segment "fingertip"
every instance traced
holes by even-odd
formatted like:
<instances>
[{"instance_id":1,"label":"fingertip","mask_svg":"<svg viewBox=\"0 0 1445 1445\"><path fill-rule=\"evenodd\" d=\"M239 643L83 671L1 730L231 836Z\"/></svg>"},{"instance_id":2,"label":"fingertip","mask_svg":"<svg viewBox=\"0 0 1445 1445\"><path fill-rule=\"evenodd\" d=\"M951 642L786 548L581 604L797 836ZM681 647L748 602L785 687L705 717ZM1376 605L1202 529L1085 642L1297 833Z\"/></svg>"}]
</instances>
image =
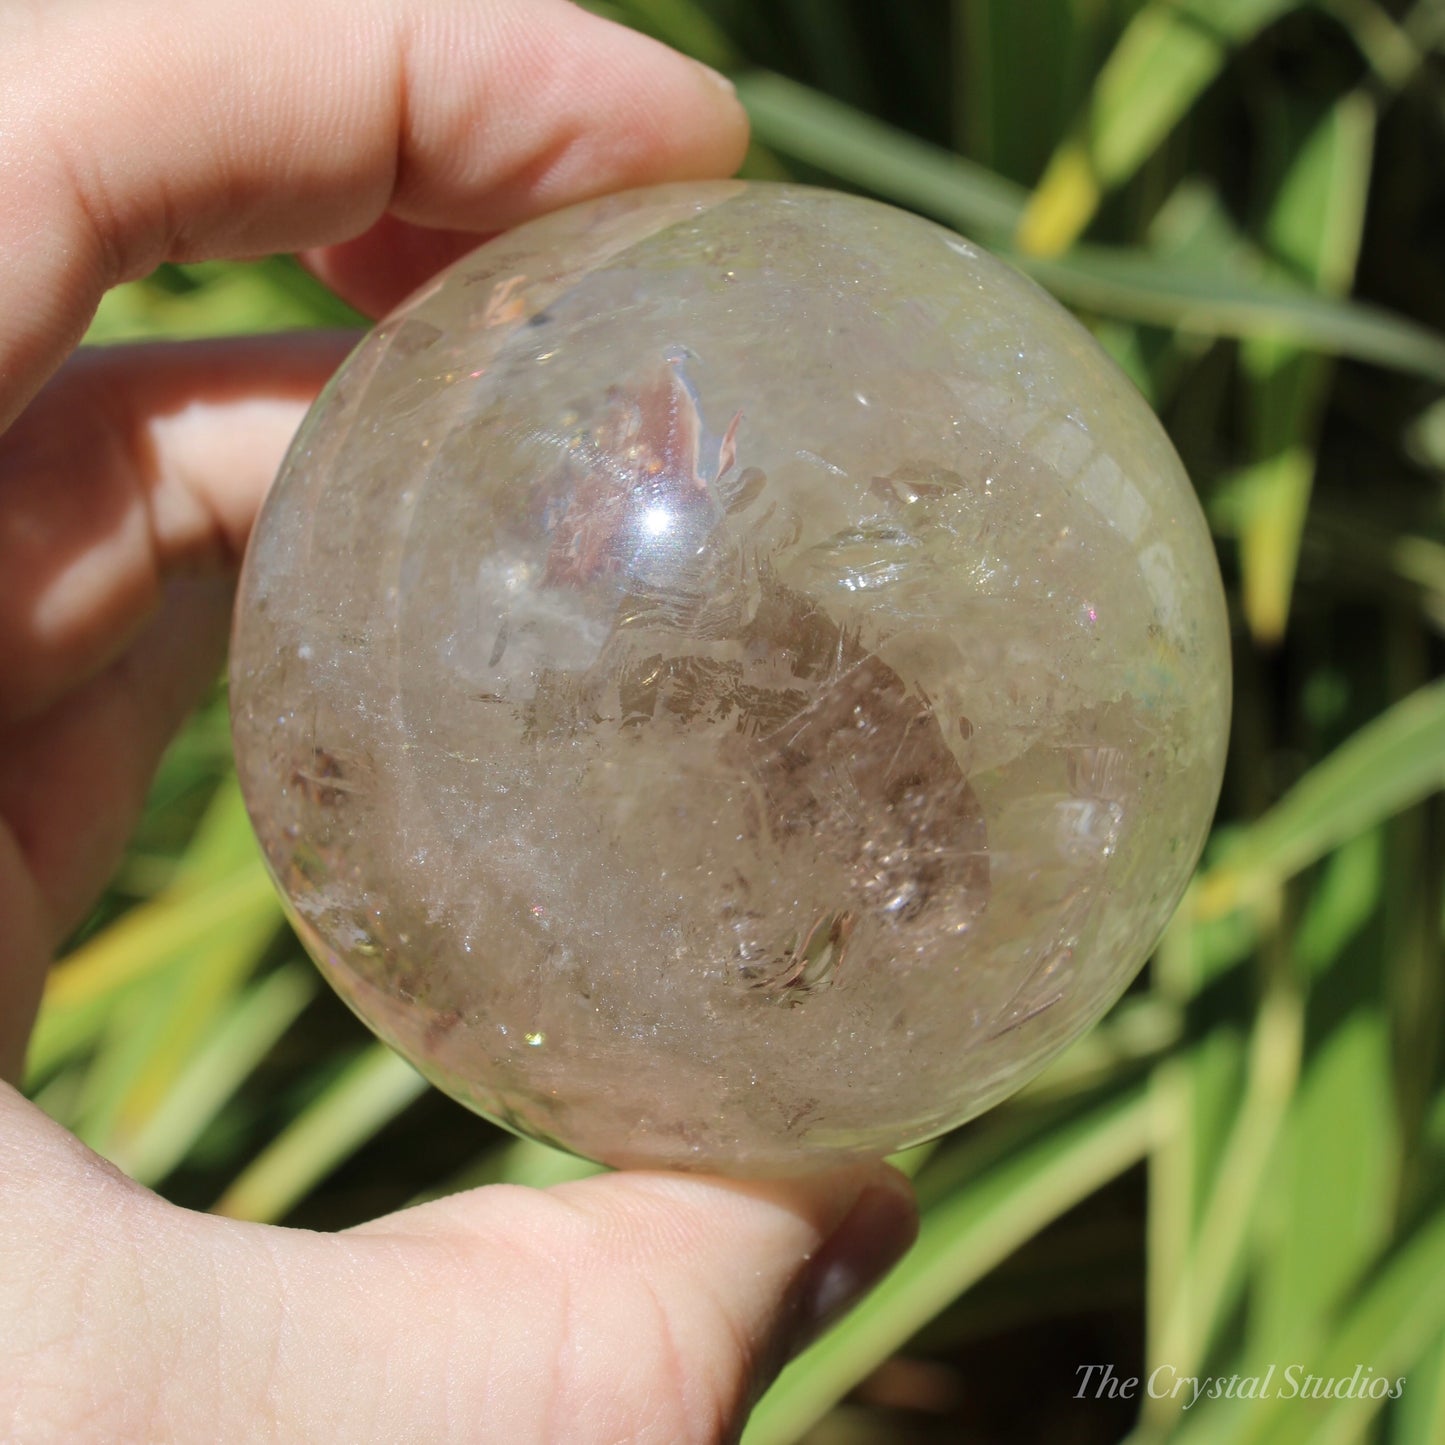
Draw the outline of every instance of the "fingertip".
<instances>
[{"instance_id":1,"label":"fingertip","mask_svg":"<svg viewBox=\"0 0 1445 1445\"><path fill-rule=\"evenodd\" d=\"M911 1183L896 1170L880 1162L786 1179L746 1180L658 1173L614 1174L562 1187L556 1193L606 1223L595 1236L608 1242L594 1257L598 1279L644 1280L691 1354L691 1369L711 1382L711 1396L744 1413L787 1362L856 1305L891 1271L917 1238L918 1215Z\"/></svg>"},{"instance_id":2,"label":"fingertip","mask_svg":"<svg viewBox=\"0 0 1445 1445\"><path fill-rule=\"evenodd\" d=\"M750 121L731 80L713 68L641 32L601 16L587 14L587 24L570 31L577 71L573 88L591 97L611 128L601 152L605 170L568 197L568 201L630 186L671 181L720 178L732 175L743 162L750 136ZM610 175L605 171L609 153L616 168Z\"/></svg>"},{"instance_id":3,"label":"fingertip","mask_svg":"<svg viewBox=\"0 0 1445 1445\"><path fill-rule=\"evenodd\" d=\"M895 1170L885 1169L866 1185L845 1217L836 1225L810 1263L797 1289L796 1315L789 1352L798 1353L856 1305L900 1261L916 1240L919 1224L917 1205L910 1182Z\"/></svg>"},{"instance_id":4,"label":"fingertip","mask_svg":"<svg viewBox=\"0 0 1445 1445\"><path fill-rule=\"evenodd\" d=\"M497 110L488 110L484 128L491 138L478 140L474 121L456 134L437 133L418 115L390 210L359 235L303 252L304 263L341 297L368 316L382 316L439 271L499 232L548 212L597 196L652 184L725 177L736 171L746 154L750 123L731 82L717 71L627 27L568 5L551 14L546 4L532 4L509 21L499 15L492 43L510 56L503 89L489 87ZM452 55L441 71L435 47L418 51L410 86L432 96L466 67ZM451 110L452 118L470 113L460 100Z\"/></svg>"},{"instance_id":5,"label":"fingertip","mask_svg":"<svg viewBox=\"0 0 1445 1445\"><path fill-rule=\"evenodd\" d=\"M919 1225L913 1186L899 1171L880 1161L777 1179L741 1179L659 1172L626 1172L594 1177L551 1191L594 1216L613 1221L603 1232L631 1261L676 1281L680 1276L706 1281L712 1297L731 1297L742 1313L758 1320L772 1312L771 1331L781 1337L783 1358L795 1353L860 1300L913 1245ZM753 1268L745 1278L735 1276L737 1261L748 1260Z\"/></svg>"},{"instance_id":6,"label":"fingertip","mask_svg":"<svg viewBox=\"0 0 1445 1445\"><path fill-rule=\"evenodd\" d=\"M736 99L737 93L736 87L732 80L721 72L699 60L693 59L692 62L702 74L704 81L709 85L720 89L728 96ZM746 116L744 112L744 120L746 124Z\"/></svg>"},{"instance_id":7,"label":"fingertip","mask_svg":"<svg viewBox=\"0 0 1445 1445\"><path fill-rule=\"evenodd\" d=\"M785 1215L792 1215L813 1232L814 1242L800 1252L800 1267L786 1292L786 1306L779 1323L783 1359L797 1353L855 1306L910 1249L918 1233L918 1210L911 1181L891 1165L879 1160L785 1179L762 1181L715 1181L719 1187L748 1196ZM775 1234L778 1226L764 1220L759 1226Z\"/></svg>"},{"instance_id":8,"label":"fingertip","mask_svg":"<svg viewBox=\"0 0 1445 1445\"><path fill-rule=\"evenodd\" d=\"M504 0L493 7L485 31L464 34L460 53L433 31L412 46L407 67L406 143L399 155L390 209L398 218L423 227L500 230L576 201L653 182L722 177L737 169L747 148L748 120L734 93L716 74L649 36L560 0Z\"/></svg>"},{"instance_id":9,"label":"fingertip","mask_svg":"<svg viewBox=\"0 0 1445 1445\"><path fill-rule=\"evenodd\" d=\"M11 167L27 204L0 211L0 238L12 263L0 278L7 328L0 340L0 427L17 415L80 334L107 284L147 272L159 262L298 250L355 239L386 213L423 228L487 233L587 197L653 182L725 175L740 163L747 140L747 119L728 87L689 60L648 37L561 0L318 0L302 7L280 0L184 7L180 20L162 0L138 0L117 19L102 7L47 7L30 43L1 52L11 134L0 133L0 168Z\"/></svg>"},{"instance_id":10,"label":"fingertip","mask_svg":"<svg viewBox=\"0 0 1445 1445\"><path fill-rule=\"evenodd\" d=\"M290 1362L280 1393L292 1416L323 1409L366 1413L369 1361L383 1348L396 1386L385 1401L392 1419L410 1418L440 1398L466 1413L483 1408L499 1437L539 1428L550 1439L557 1423L586 1419L589 1437L663 1441L737 1438L752 1405L788 1359L886 1272L912 1239L915 1219L911 1188L905 1179L879 1162L791 1179L758 1181L650 1172L604 1174L542 1191L494 1185L421 1204L332 1240L271 1235L311 1269L309 1290L294 1295L312 1314L285 1322L291 1346L272 1353ZM335 1373L324 1406L315 1386L317 1342L333 1353ZM341 1259L344 1263L342 1294L315 1286Z\"/></svg>"}]
</instances>

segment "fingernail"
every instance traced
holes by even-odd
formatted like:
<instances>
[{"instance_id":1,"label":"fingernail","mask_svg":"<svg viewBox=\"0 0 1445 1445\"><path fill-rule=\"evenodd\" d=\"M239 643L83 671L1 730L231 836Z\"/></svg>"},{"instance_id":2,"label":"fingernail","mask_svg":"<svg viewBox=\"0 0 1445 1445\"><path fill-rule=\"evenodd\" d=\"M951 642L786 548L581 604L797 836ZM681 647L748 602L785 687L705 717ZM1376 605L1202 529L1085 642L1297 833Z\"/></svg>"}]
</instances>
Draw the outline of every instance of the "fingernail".
<instances>
[{"instance_id":1,"label":"fingernail","mask_svg":"<svg viewBox=\"0 0 1445 1445\"><path fill-rule=\"evenodd\" d=\"M884 1277L909 1249L917 1234L917 1213L910 1194L903 1188L875 1185L868 1187L810 1263L801 1286L797 1349L802 1349L841 1317Z\"/></svg>"},{"instance_id":2,"label":"fingernail","mask_svg":"<svg viewBox=\"0 0 1445 1445\"><path fill-rule=\"evenodd\" d=\"M727 76L700 61L693 60L694 66L710 83L723 90L730 95L736 95L736 86Z\"/></svg>"}]
</instances>

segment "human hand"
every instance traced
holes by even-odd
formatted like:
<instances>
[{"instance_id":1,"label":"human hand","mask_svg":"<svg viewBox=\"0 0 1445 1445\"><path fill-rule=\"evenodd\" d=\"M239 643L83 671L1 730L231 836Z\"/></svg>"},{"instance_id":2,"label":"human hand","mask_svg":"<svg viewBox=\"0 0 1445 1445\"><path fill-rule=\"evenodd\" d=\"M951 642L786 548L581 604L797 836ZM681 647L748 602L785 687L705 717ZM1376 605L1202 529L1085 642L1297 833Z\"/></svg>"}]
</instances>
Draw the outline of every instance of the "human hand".
<instances>
[{"instance_id":1,"label":"human hand","mask_svg":"<svg viewBox=\"0 0 1445 1445\"><path fill-rule=\"evenodd\" d=\"M99 891L131 827L161 748L220 666L236 564L260 498L304 409L348 345L347 338L308 335L230 343L116 348L66 359L107 286L170 261L305 249L315 270L363 310L381 312L482 234L590 194L644 182L727 173L740 159L746 123L726 87L685 59L557 0L219 0L52 3L0 0L0 430L0 656L0 1074L16 1078L49 956ZM791 1183L750 1184L658 1174L610 1175L544 1192L489 1187L330 1236L236 1223L177 1209L122 1177L0 1082L0 1438L18 1441L715 1440L737 1432L749 1402L792 1349L873 1281L910 1240L915 1220L906 1183L881 1166Z\"/></svg>"}]
</instances>

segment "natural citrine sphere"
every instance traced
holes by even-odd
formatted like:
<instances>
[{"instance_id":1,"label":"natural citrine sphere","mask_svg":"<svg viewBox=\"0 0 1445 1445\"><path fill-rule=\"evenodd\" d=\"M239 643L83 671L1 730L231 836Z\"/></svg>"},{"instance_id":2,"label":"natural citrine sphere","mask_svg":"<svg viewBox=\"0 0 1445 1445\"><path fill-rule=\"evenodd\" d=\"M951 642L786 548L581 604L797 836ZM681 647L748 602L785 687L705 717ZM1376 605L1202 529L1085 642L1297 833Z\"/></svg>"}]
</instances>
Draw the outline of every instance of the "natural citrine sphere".
<instances>
[{"instance_id":1,"label":"natural citrine sphere","mask_svg":"<svg viewBox=\"0 0 1445 1445\"><path fill-rule=\"evenodd\" d=\"M1220 784L1230 685L1225 610L1211 543L1188 480L1155 417L1085 331L1031 282L939 225L866 200L809 188L728 182L646 189L569 208L492 241L435 279L367 336L311 411L262 514L245 566L233 655L233 718L241 779L267 858L301 936L330 981L367 1024L448 1094L514 1129L608 1163L782 1173L892 1151L957 1125L1018 1087L1108 1008L1153 948L1196 862Z\"/></svg>"}]
</instances>

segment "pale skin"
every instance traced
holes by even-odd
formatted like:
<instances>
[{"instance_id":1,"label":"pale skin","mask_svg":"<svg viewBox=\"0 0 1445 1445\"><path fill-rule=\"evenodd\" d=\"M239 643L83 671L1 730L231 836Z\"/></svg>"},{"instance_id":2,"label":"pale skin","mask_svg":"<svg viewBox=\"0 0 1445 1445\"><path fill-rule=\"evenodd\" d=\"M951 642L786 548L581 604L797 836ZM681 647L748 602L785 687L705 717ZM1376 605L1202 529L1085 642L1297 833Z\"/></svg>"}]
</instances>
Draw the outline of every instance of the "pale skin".
<instances>
[{"instance_id":1,"label":"pale skin","mask_svg":"<svg viewBox=\"0 0 1445 1445\"><path fill-rule=\"evenodd\" d=\"M742 157L746 120L723 84L659 45L552 0L0 0L0 567L0 1076L16 1082L48 963L113 869L161 749L221 665L235 563L288 438L349 339L313 336L179 347L133 347L67 360L104 290L163 261L301 250L320 276L364 310L377 314L482 235L587 195L650 181L728 174ZM880 1165L798 1182L751 1184L651 1174L607 1176L545 1192L486 1188L327 1236L183 1212L125 1179L0 1082L0 1438L13 1441L709 1441L734 1437L750 1403L791 1351L872 1283L907 1246L916 1223L906 1182Z\"/></svg>"}]
</instances>

